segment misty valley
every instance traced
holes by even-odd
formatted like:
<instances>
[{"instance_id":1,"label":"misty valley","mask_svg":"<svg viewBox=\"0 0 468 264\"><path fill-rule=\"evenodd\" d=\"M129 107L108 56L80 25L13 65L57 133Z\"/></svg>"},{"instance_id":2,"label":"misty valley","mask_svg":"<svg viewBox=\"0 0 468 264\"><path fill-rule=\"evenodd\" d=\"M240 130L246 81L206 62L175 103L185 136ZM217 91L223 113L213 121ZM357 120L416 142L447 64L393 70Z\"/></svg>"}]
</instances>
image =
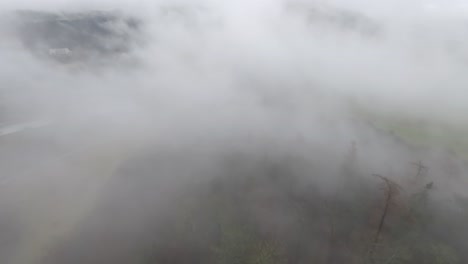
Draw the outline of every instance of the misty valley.
<instances>
[{"instance_id":1,"label":"misty valley","mask_svg":"<svg viewBox=\"0 0 468 264\"><path fill-rule=\"evenodd\" d=\"M444 264L468 264L468 141L467 100L468 8L455 1L381 0L376 4L363 0L279 0L107 1L24 0L0 2L0 218L0 264Z\"/></svg>"}]
</instances>

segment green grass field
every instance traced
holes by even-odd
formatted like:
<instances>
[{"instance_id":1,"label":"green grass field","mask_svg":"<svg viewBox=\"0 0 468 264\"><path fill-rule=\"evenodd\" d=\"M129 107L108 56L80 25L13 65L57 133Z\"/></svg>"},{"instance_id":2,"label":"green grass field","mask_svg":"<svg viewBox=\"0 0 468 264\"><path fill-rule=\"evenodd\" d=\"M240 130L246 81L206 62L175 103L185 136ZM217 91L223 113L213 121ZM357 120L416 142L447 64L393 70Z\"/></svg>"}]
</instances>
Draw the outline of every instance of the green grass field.
<instances>
[{"instance_id":1,"label":"green grass field","mask_svg":"<svg viewBox=\"0 0 468 264\"><path fill-rule=\"evenodd\" d=\"M378 129L389 132L411 145L422 147L441 149L456 153L460 157L468 159L468 124L459 124L455 125L436 121L430 121L418 119L410 117L405 117L395 114L385 114L371 111L361 108L354 108L355 113L361 118L372 123Z\"/></svg>"}]
</instances>

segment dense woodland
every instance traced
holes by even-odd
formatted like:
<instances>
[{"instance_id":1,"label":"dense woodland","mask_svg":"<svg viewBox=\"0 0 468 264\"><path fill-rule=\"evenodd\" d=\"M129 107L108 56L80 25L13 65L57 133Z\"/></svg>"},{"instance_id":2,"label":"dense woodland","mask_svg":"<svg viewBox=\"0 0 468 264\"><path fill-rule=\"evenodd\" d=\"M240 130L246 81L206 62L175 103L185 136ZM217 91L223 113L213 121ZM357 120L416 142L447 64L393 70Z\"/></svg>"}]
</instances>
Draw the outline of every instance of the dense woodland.
<instances>
[{"instance_id":1,"label":"dense woodland","mask_svg":"<svg viewBox=\"0 0 468 264\"><path fill-rule=\"evenodd\" d=\"M114 192L96 210L70 241L65 241L43 263L74 263L79 260L88 263L128 263L159 264L200 263L229 264L320 263L329 264L352 263L360 264L419 263L435 264L466 263L466 221L468 217L468 199L459 197L449 202L434 198L439 186L427 177L429 164L418 162L410 164L412 174L402 177L392 178L377 174L365 176L359 167L361 161L355 157L359 147L353 146L342 164L338 164L332 188L327 188L313 181L314 175L306 180L296 168L301 166L297 158L248 157L241 154L227 157L218 175L185 183L161 202L153 195L158 191L152 184L151 166L147 160L133 165L141 172L145 170L143 164L148 167L146 176L135 178L131 169L124 171L128 178L109 187ZM146 192L141 185L148 185Z\"/></svg>"},{"instance_id":2,"label":"dense woodland","mask_svg":"<svg viewBox=\"0 0 468 264\"><path fill-rule=\"evenodd\" d=\"M208 188L196 194L195 198L191 194L180 200L181 206L156 235L157 239L146 263L315 263L466 263L465 225L468 215L467 206L461 211L430 201L434 183L425 181L426 166L422 164L415 164L415 173L410 177L408 186L402 186L381 175L374 175L376 182L364 181L353 170L353 160L349 161L342 169L343 186L334 193L321 193L319 187L312 185L300 186L288 171L287 165L270 164L265 166L262 175L251 175L247 172L239 172L243 177L219 179Z\"/></svg>"}]
</instances>

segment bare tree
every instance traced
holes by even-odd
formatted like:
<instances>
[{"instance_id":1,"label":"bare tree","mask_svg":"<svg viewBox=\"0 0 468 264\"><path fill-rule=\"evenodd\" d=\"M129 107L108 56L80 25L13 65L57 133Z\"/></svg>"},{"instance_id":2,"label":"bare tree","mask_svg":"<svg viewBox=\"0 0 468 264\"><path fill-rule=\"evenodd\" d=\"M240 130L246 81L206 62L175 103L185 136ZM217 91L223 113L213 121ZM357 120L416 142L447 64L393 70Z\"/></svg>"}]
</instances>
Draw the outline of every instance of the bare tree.
<instances>
[{"instance_id":1,"label":"bare tree","mask_svg":"<svg viewBox=\"0 0 468 264\"><path fill-rule=\"evenodd\" d=\"M380 238L385 222L386 218L387 218L390 206L393 202L394 198L398 194L400 190L400 186L391 180L386 177L377 174L372 175L376 176L384 182L385 197L384 202L384 207L380 216L377 229L372 242L371 247L369 251L369 256L372 261L375 250Z\"/></svg>"}]
</instances>

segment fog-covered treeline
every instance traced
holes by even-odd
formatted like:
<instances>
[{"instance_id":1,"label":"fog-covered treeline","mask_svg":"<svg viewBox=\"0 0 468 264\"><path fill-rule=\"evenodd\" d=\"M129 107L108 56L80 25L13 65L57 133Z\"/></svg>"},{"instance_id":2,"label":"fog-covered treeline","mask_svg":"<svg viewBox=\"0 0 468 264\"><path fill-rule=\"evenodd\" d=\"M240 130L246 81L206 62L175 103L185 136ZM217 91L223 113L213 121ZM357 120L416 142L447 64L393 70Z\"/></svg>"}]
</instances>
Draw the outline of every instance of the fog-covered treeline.
<instances>
[{"instance_id":1,"label":"fog-covered treeline","mask_svg":"<svg viewBox=\"0 0 468 264\"><path fill-rule=\"evenodd\" d=\"M467 178L468 164L466 68L466 6L455 1L410 1L226 0L130 1L17 0L0 2L0 264L123 263L159 264L196 263L231 264L270 264L322 263L326 264L467 263Z\"/></svg>"}]
</instances>

